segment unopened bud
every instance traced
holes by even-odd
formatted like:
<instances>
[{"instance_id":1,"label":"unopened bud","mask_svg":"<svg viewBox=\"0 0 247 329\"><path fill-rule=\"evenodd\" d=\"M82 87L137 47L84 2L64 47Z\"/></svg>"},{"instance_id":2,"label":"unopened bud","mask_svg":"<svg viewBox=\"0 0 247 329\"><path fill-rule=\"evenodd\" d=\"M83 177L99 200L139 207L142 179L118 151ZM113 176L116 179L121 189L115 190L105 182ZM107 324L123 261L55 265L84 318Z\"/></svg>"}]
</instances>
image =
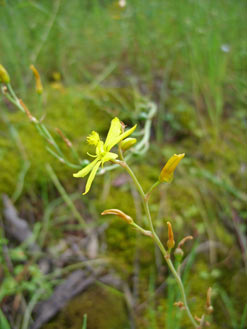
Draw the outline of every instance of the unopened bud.
<instances>
[{"instance_id":1,"label":"unopened bud","mask_svg":"<svg viewBox=\"0 0 247 329\"><path fill-rule=\"evenodd\" d=\"M2 86L1 90L2 88L2 93L5 94L9 91L8 90L6 86Z\"/></svg>"},{"instance_id":2,"label":"unopened bud","mask_svg":"<svg viewBox=\"0 0 247 329\"><path fill-rule=\"evenodd\" d=\"M214 310L212 305L211 304L212 289L213 288L209 287L207 292L207 296L206 307L208 313L211 314L213 311Z\"/></svg>"},{"instance_id":3,"label":"unopened bud","mask_svg":"<svg viewBox=\"0 0 247 329\"><path fill-rule=\"evenodd\" d=\"M167 245L169 250L171 250L175 245L174 237L171 223L169 221L167 222L168 228L168 238Z\"/></svg>"},{"instance_id":4,"label":"unopened bud","mask_svg":"<svg viewBox=\"0 0 247 329\"><path fill-rule=\"evenodd\" d=\"M129 224L132 224L134 222L132 218L120 210L118 209L107 209L109 210L105 210L100 214L103 215L115 215L121 218L126 222Z\"/></svg>"},{"instance_id":5,"label":"unopened bud","mask_svg":"<svg viewBox=\"0 0 247 329\"><path fill-rule=\"evenodd\" d=\"M180 308L180 309L184 309L185 307L184 308L184 303L181 301L177 301L179 302L174 302L174 304L173 305Z\"/></svg>"},{"instance_id":6,"label":"unopened bud","mask_svg":"<svg viewBox=\"0 0 247 329\"><path fill-rule=\"evenodd\" d=\"M186 242L190 240L193 240L193 236L187 236L183 238L178 244L178 248L181 248L184 244Z\"/></svg>"},{"instance_id":7,"label":"unopened bud","mask_svg":"<svg viewBox=\"0 0 247 329\"><path fill-rule=\"evenodd\" d=\"M0 64L0 83L3 83L8 84L10 82L10 78L8 73L2 64Z\"/></svg>"},{"instance_id":8,"label":"unopened bud","mask_svg":"<svg viewBox=\"0 0 247 329\"><path fill-rule=\"evenodd\" d=\"M207 309L208 314L211 314L214 310L213 306L211 304Z\"/></svg>"},{"instance_id":9,"label":"unopened bud","mask_svg":"<svg viewBox=\"0 0 247 329\"><path fill-rule=\"evenodd\" d=\"M183 258L184 254L183 250L180 248L176 248L174 252L174 255L178 262L181 262L182 258Z\"/></svg>"},{"instance_id":10,"label":"unopened bud","mask_svg":"<svg viewBox=\"0 0 247 329\"><path fill-rule=\"evenodd\" d=\"M181 261L184 255L184 250L183 252L182 247L186 241L191 240L194 238L191 236L187 236L184 238L179 242L177 247L174 252L174 255L178 262L182 262Z\"/></svg>"},{"instance_id":11,"label":"unopened bud","mask_svg":"<svg viewBox=\"0 0 247 329\"><path fill-rule=\"evenodd\" d=\"M129 149L134 145L135 145L137 140L135 139L137 138L133 138L129 137L131 138L127 138L123 140L120 144L121 149L124 151L128 150Z\"/></svg>"},{"instance_id":12,"label":"unopened bud","mask_svg":"<svg viewBox=\"0 0 247 329\"><path fill-rule=\"evenodd\" d=\"M175 154L169 159L163 168L160 174L159 179L160 182L165 182L169 183L172 181L174 173L175 170L180 161L182 160L185 155L184 153L182 154L178 154L180 155Z\"/></svg>"},{"instance_id":13,"label":"unopened bud","mask_svg":"<svg viewBox=\"0 0 247 329\"><path fill-rule=\"evenodd\" d=\"M31 69L34 75L36 84L36 90L37 94L42 94L43 92L43 86L41 80L40 75L38 71L34 66L33 63L31 66L30 64L30 69Z\"/></svg>"}]
</instances>

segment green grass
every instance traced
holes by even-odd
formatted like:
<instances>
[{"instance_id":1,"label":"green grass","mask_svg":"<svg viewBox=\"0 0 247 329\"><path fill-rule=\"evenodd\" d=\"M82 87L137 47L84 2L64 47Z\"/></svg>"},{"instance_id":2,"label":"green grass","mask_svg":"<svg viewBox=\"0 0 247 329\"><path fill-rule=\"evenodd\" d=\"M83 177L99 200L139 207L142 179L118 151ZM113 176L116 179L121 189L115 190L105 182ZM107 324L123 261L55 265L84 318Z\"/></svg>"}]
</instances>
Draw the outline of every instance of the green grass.
<instances>
[{"instance_id":1,"label":"green grass","mask_svg":"<svg viewBox=\"0 0 247 329\"><path fill-rule=\"evenodd\" d=\"M129 84L130 76L146 86L145 88L150 95L154 93L162 94L162 87L166 94L174 93L194 103L194 114L200 124L205 125L205 119L218 128L222 115L230 102L230 112L235 112L243 99L244 79L246 48L245 38L246 28L244 17L244 1L202 1L188 0L166 1L158 0L147 2L139 0L127 1L126 9L120 10L116 1L83 1L75 0L68 2L61 0L52 2L46 0L41 3L37 1L3 1L0 12L0 26L1 60L15 78L15 82L21 90L27 81L30 85L31 72L28 73L29 64L34 62L47 79L51 79L54 72L60 72L66 84L83 83L93 80L96 73L101 73L107 65L116 64L112 77L122 84ZM160 116L165 116L162 109Z\"/></svg>"}]
</instances>

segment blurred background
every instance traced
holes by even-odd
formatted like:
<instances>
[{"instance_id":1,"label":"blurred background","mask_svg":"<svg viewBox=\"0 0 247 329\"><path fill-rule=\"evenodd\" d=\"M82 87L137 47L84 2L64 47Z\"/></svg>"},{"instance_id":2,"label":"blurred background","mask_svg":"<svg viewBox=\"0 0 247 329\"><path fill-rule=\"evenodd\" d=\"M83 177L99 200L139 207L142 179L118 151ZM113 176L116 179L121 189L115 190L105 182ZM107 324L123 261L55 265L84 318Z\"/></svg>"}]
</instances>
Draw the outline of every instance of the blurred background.
<instances>
[{"instance_id":1,"label":"blurred background","mask_svg":"<svg viewBox=\"0 0 247 329\"><path fill-rule=\"evenodd\" d=\"M167 242L167 219L172 222L176 242L189 234L195 238L184 246L185 255L181 266L183 279L193 314L200 316L204 311L207 288L212 286L214 311L209 319L212 329L247 329L247 216L246 89L247 50L246 43L246 1L216 0L203 0L125 0L56 0L50 1L0 0L0 62L10 74L12 87L36 118L41 119L66 159L66 164L39 134L26 115L14 107L2 93L0 97L0 230L0 329L13 329L82 329L84 314L87 314L87 329L183 329L192 328L184 313L173 305L180 297L177 287L159 252L148 238L140 235L116 217L100 217L103 209L116 208L123 210L145 226L145 220L140 199L131 181L121 169L107 170L96 177L89 194L81 196L86 180L73 178L73 173L88 161L86 137L93 129L105 138L112 118L117 116L130 127L137 123L136 139L146 138L142 152L133 152L129 162L146 190L154 183L166 161L175 153L186 153L171 184L163 184L153 193L150 203L154 224L162 241ZM42 97L35 93L35 80L29 65L33 63L40 73L44 89ZM70 140L80 161L73 167L73 155L64 136ZM154 116L149 116L151 107L157 111Z\"/></svg>"}]
</instances>

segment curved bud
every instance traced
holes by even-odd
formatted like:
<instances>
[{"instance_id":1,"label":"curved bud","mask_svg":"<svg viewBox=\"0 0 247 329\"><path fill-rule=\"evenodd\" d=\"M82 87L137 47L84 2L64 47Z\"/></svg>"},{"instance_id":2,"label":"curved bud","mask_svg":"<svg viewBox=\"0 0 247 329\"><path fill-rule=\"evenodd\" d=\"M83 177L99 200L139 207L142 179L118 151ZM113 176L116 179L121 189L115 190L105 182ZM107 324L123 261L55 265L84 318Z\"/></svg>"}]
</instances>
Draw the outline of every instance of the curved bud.
<instances>
[{"instance_id":1,"label":"curved bud","mask_svg":"<svg viewBox=\"0 0 247 329\"><path fill-rule=\"evenodd\" d=\"M43 86L41 80L40 75L38 71L34 66L33 63L31 66L30 64L30 69L31 69L34 75L36 83L36 90L37 94L42 94L43 92Z\"/></svg>"},{"instance_id":2,"label":"curved bud","mask_svg":"<svg viewBox=\"0 0 247 329\"><path fill-rule=\"evenodd\" d=\"M8 84L10 82L10 78L8 73L2 64L0 64L0 83L3 83Z\"/></svg>"},{"instance_id":3,"label":"curved bud","mask_svg":"<svg viewBox=\"0 0 247 329\"><path fill-rule=\"evenodd\" d=\"M124 151L128 150L129 149L134 145L135 145L137 141L136 138L132 138L131 137L124 139L120 144L121 149Z\"/></svg>"},{"instance_id":4,"label":"curved bud","mask_svg":"<svg viewBox=\"0 0 247 329\"><path fill-rule=\"evenodd\" d=\"M180 242L179 241L178 248L181 248L184 244L186 242L190 240L193 240L193 236L188 236L184 237Z\"/></svg>"},{"instance_id":5,"label":"curved bud","mask_svg":"<svg viewBox=\"0 0 247 329\"><path fill-rule=\"evenodd\" d=\"M183 158L185 156L184 152L183 154L178 154L180 155L175 154L169 159L163 168L160 174L159 179L160 182L165 182L169 183L172 181L174 172L176 168L179 163Z\"/></svg>"},{"instance_id":6,"label":"curved bud","mask_svg":"<svg viewBox=\"0 0 247 329\"><path fill-rule=\"evenodd\" d=\"M177 301L179 302L174 302L174 304L173 305L180 308L181 309L185 309L184 303L181 301Z\"/></svg>"},{"instance_id":7,"label":"curved bud","mask_svg":"<svg viewBox=\"0 0 247 329\"><path fill-rule=\"evenodd\" d=\"M133 224L133 222L134 222L132 218L120 210L118 209L107 209L109 210L105 210L100 214L103 215L115 215L121 218L126 222L129 224Z\"/></svg>"},{"instance_id":8,"label":"curved bud","mask_svg":"<svg viewBox=\"0 0 247 329\"><path fill-rule=\"evenodd\" d=\"M168 228L168 238L167 245L169 250L172 250L170 249L174 248L175 244L173 232L171 223L169 221L167 222Z\"/></svg>"}]
</instances>

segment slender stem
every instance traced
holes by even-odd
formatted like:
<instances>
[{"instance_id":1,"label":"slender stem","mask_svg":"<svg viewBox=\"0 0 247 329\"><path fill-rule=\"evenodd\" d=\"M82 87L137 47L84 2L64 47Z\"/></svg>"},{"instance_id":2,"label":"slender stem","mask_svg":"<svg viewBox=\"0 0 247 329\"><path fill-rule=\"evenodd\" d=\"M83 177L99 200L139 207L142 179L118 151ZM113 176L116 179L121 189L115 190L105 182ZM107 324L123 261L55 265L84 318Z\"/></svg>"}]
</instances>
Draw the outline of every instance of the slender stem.
<instances>
[{"instance_id":1,"label":"slender stem","mask_svg":"<svg viewBox=\"0 0 247 329\"><path fill-rule=\"evenodd\" d=\"M84 219L81 215L76 208L74 204L66 192L64 188L61 184L52 168L48 163L46 167L46 168L49 175L57 189L61 195L63 199L66 203L72 212L73 214L80 224L82 228L85 228L87 225Z\"/></svg>"},{"instance_id":2,"label":"slender stem","mask_svg":"<svg viewBox=\"0 0 247 329\"><path fill-rule=\"evenodd\" d=\"M19 100L14 91L10 83L8 83L7 86L8 90L10 93L10 94L9 96L7 92L5 95L16 107L17 107L23 112L25 113L25 111L21 105Z\"/></svg>"},{"instance_id":3,"label":"slender stem","mask_svg":"<svg viewBox=\"0 0 247 329\"><path fill-rule=\"evenodd\" d=\"M173 274L178 285L181 293L184 305L185 308L188 316L193 324L195 328L198 328L198 326L191 313L190 309L188 305L187 298L185 292L184 286L180 276L179 275L176 270L171 260L172 259L166 259L166 261L170 269Z\"/></svg>"},{"instance_id":4,"label":"slender stem","mask_svg":"<svg viewBox=\"0 0 247 329\"><path fill-rule=\"evenodd\" d=\"M198 328L198 326L192 315L188 305L184 287L182 281L173 264L170 258L170 253L166 250L155 231L152 221L148 203L148 200L137 178L131 169L125 161L124 163L123 155L120 148L119 153L122 161L121 166L124 167L133 180L135 185L141 196L145 212L147 216L151 232L152 232L153 238L155 242L158 246L167 263L167 264L171 271L177 283L181 293L185 309L186 309L187 314L195 328Z\"/></svg>"},{"instance_id":5,"label":"slender stem","mask_svg":"<svg viewBox=\"0 0 247 329\"><path fill-rule=\"evenodd\" d=\"M146 199L148 200L152 192L161 182L159 180L154 183L146 194Z\"/></svg>"},{"instance_id":6,"label":"slender stem","mask_svg":"<svg viewBox=\"0 0 247 329\"><path fill-rule=\"evenodd\" d=\"M49 152L60 161L72 168L76 168L77 169L81 167L80 165L76 165L68 161L65 157L58 144L57 144L52 136L44 124L40 121L38 121L35 117L31 117L34 119L34 123L36 128L41 136L44 138L55 148L56 152L55 152L48 147L47 148L48 152ZM5 94L6 98L20 110L25 113L26 112L20 101L14 91L10 83L8 83L7 86L9 93L7 91ZM78 158L79 162L81 162L76 152L73 148L71 148L73 155Z\"/></svg>"}]
</instances>

